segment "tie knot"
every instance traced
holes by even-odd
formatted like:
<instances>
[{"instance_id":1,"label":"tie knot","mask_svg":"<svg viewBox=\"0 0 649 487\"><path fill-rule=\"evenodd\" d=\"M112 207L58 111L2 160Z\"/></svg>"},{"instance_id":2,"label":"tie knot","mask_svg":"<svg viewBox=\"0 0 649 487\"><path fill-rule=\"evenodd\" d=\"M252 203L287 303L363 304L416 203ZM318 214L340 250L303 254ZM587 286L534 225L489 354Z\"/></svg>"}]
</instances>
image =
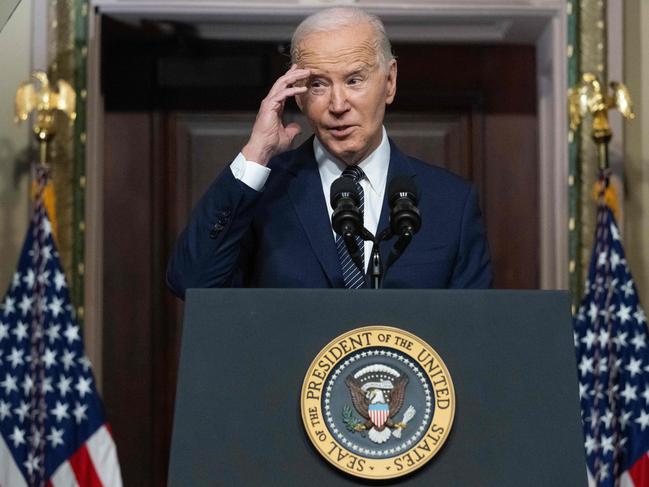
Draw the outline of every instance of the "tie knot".
<instances>
[{"instance_id":1,"label":"tie knot","mask_svg":"<svg viewBox=\"0 0 649 487\"><path fill-rule=\"evenodd\" d=\"M350 178L352 181L357 182L362 179L363 179L365 175L363 171L360 167L356 166L348 166L342 173L342 177Z\"/></svg>"}]
</instances>

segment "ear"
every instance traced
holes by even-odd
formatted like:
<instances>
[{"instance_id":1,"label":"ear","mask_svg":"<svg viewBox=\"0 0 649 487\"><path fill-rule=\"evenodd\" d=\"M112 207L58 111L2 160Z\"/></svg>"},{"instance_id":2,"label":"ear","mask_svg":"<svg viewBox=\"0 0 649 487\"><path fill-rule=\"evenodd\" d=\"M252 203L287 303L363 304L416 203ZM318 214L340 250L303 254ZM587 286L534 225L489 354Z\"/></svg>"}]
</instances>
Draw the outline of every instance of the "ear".
<instances>
[{"instance_id":1,"label":"ear","mask_svg":"<svg viewBox=\"0 0 649 487\"><path fill-rule=\"evenodd\" d=\"M397 80L397 63L396 59L392 59L389 64L386 86L386 104L388 105L392 103L394 99L396 94Z\"/></svg>"}]
</instances>

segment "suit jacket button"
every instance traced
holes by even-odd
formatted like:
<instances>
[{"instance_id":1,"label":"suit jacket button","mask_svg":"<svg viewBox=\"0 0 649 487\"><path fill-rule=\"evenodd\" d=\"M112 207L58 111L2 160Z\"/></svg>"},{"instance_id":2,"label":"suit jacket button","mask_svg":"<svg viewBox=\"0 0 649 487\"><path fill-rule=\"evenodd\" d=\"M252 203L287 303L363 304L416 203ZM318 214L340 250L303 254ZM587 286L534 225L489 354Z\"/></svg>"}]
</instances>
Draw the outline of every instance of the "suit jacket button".
<instances>
[{"instance_id":1,"label":"suit jacket button","mask_svg":"<svg viewBox=\"0 0 649 487\"><path fill-rule=\"evenodd\" d=\"M218 234L224 229L224 226L220 223L216 223L212 228L209 234L210 238L214 239L217 238Z\"/></svg>"}]
</instances>

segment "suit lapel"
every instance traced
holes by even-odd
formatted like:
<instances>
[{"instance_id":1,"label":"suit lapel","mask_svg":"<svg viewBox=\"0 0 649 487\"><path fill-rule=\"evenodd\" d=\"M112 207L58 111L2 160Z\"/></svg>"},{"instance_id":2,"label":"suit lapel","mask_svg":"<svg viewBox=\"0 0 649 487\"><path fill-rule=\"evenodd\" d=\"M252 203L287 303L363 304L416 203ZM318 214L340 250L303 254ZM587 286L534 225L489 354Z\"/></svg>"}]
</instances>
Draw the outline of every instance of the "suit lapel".
<instances>
[{"instance_id":1,"label":"suit lapel","mask_svg":"<svg viewBox=\"0 0 649 487\"><path fill-rule=\"evenodd\" d=\"M305 231L311 246L323 269L332 287L344 287L344 283L334 240L325 200L322 190L322 185L316 162L313 153L313 139L312 137L295 151L293 164L287 169L295 175L289 184L288 191L292 204Z\"/></svg>"}]
</instances>

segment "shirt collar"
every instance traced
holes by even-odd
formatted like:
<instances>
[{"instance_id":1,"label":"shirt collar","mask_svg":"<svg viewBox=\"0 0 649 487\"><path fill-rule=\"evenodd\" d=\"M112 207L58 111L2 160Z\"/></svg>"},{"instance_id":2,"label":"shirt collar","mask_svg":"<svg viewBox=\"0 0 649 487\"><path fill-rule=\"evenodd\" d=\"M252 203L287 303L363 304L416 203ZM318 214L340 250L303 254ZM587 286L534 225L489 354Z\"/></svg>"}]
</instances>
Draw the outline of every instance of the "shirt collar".
<instances>
[{"instance_id":1,"label":"shirt collar","mask_svg":"<svg viewBox=\"0 0 649 487\"><path fill-rule=\"evenodd\" d=\"M365 174L373 193L379 194L385 184L390 158L390 146L384 126L382 129L382 140L378 147L366 158L358 164ZM330 154L318 139L314 137L313 145L315 158L323 181L327 187L336 179L341 175L346 166L344 162L340 161Z\"/></svg>"}]
</instances>

